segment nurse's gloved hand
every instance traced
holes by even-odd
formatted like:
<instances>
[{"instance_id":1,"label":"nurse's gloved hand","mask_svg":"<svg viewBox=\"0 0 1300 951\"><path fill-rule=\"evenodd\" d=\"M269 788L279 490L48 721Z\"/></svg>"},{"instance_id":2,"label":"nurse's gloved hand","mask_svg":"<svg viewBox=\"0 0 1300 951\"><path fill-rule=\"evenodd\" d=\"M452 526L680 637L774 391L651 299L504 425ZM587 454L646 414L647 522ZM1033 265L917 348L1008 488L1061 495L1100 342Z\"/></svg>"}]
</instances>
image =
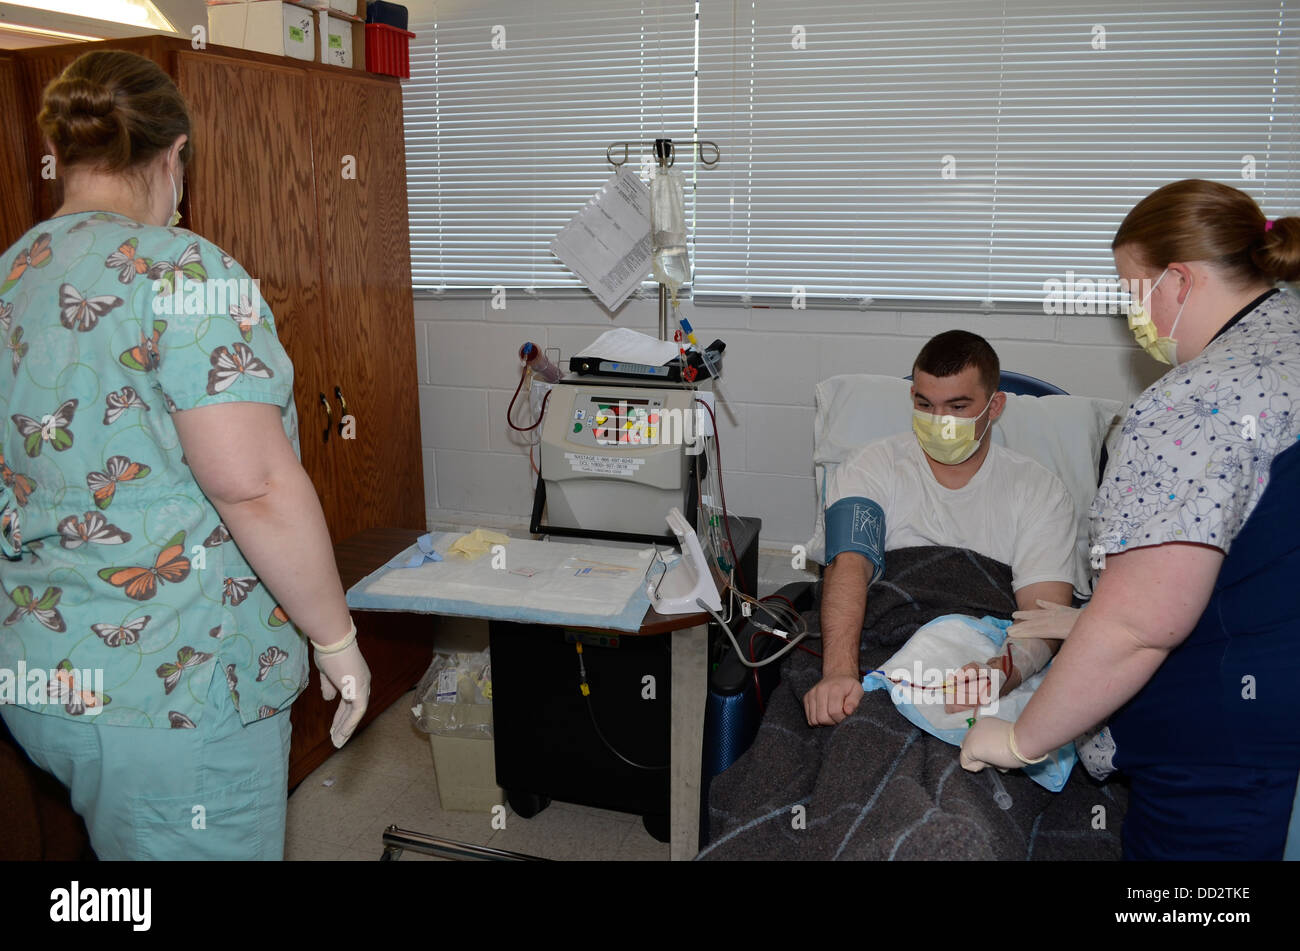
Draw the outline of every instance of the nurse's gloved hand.
<instances>
[{"instance_id":1,"label":"nurse's gloved hand","mask_svg":"<svg viewBox=\"0 0 1300 951\"><path fill-rule=\"evenodd\" d=\"M990 716L976 721L968 731L961 746L960 757L961 766L968 771L979 772L987 765L992 765L1004 771L1013 768L1019 768L1048 760L1047 753L1032 760L1025 758L1022 750L1017 754L1018 744L1015 737L1013 723Z\"/></svg>"},{"instance_id":2,"label":"nurse's gloved hand","mask_svg":"<svg viewBox=\"0 0 1300 951\"><path fill-rule=\"evenodd\" d=\"M1064 639L1068 636L1083 609L1069 607L1041 599L1036 599L1040 609L1013 612L1012 616L1015 621L1007 631L1008 636L1014 638L1031 638Z\"/></svg>"},{"instance_id":3,"label":"nurse's gloved hand","mask_svg":"<svg viewBox=\"0 0 1300 951\"><path fill-rule=\"evenodd\" d=\"M968 771L978 772L990 765L1006 770L1026 765L1012 753L1010 745L1011 723L991 716L976 720L964 737L960 750L960 765Z\"/></svg>"},{"instance_id":4,"label":"nurse's gloved hand","mask_svg":"<svg viewBox=\"0 0 1300 951\"><path fill-rule=\"evenodd\" d=\"M323 649L318 645L314 651L315 663L321 674L321 689L324 700L331 701L337 696L341 697L331 728L331 738L336 748L341 748L351 736L367 710L371 679L371 674L356 642L356 630L354 624L349 635L342 640Z\"/></svg>"}]
</instances>

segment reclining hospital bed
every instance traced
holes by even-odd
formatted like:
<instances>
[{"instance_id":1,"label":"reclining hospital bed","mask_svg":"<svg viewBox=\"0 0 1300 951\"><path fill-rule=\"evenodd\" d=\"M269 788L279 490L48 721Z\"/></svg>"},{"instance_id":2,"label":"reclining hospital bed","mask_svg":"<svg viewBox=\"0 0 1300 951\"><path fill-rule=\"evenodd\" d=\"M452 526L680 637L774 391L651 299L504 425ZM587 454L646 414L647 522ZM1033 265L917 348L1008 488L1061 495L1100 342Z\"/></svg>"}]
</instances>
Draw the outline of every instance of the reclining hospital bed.
<instances>
[{"instance_id":1,"label":"reclining hospital bed","mask_svg":"<svg viewBox=\"0 0 1300 951\"><path fill-rule=\"evenodd\" d=\"M992 428L993 441L1033 458L1061 477L1074 502L1076 513L1075 554L1084 568L1080 576L1088 578L1088 510L1106 461L1106 442L1116 437L1124 406L1119 401L1070 396L1051 384L1023 374L1003 372L999 388L1008 395L1006 409ZM844 459L865 444L910 429L912 409L908 379L873 375L840 375L823 381L816 386L813 467L817 497L815 526L806 545L808 568L817 569L824 555L824 495L829 476ZM771 696L779 682L781 661L753 670L741 664L725 640L713 659L706 719L701 847L708 841L708 778L721 774L742 756L755 737L762 716L762 698ZM820 582L805 581L788 584L776 593L815 621ZM753 639L754 656L760 659L780 649L782 642L772 636ZM736 627L737 639L743 650L751 645L752 621ZM1091 592L1076 591L1076 605Z\"/></svg>"}]
</instances>

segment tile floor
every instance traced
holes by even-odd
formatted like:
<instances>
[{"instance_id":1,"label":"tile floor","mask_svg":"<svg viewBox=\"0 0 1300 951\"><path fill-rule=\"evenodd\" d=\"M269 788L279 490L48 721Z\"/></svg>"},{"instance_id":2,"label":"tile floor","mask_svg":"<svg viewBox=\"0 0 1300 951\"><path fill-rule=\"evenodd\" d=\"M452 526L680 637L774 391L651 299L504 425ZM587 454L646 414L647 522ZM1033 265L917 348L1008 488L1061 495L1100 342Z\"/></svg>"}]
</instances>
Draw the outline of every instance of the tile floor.
<instances>
[{"instance_id":1,"label":"tile floor","mask_svg":"<svg viewBox=\"0 0 1300 951\"><path fill-rule=\"evenodd\" d=\"M556 802L531 819L522 819L506 806L505 829L493 829L490 814L441 810L428 738L413 726L409 713L415 695L413 690L387 710L305 780L289 797L285 860L378 860L382 852L382 833L389 824L450 839L559 860L669 860L669 846L646 834L639 816ZM788 551L761 551L759 591L772 592L788 581L810 576L791 569ZM440 861L444 859L406 851L399 861ZM468 641L448 649L469 649ZM460 632L472 642L478 637Z\"/></svg>"},{"instance_id":2,"label":"tile floor","mask_svg":"<svg viewBox=\"0 0 1300 951\"><path fill-rule=\"evenodd\" d=\"M414 704L414 690L386 710L310 776L289 796L285 860L378 860L382 853L382 833L389 824L446 838L555 860L668 860L670 847L646 834L639 816L556 802L531 819L522 819L506 806L505 828L492 829L490 814L441 810L428 738L412 725L408 709ZM445 861L406 850L399 861Z\"/></svg>"}]
</instances>

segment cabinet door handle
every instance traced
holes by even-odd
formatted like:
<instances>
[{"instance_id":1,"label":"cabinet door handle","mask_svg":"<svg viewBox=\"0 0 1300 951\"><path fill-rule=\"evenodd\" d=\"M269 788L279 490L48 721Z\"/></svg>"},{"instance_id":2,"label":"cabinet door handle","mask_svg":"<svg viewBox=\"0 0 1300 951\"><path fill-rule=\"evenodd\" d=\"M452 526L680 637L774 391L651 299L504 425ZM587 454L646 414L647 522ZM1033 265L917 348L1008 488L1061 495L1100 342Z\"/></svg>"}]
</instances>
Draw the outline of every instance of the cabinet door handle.
<instances>
[{"instance_id":1,"label":"cabinet door handle","mask_svg":"<svg viewBox=\"0 0 1300 951\"><path fill-rule=\"evenodd\" d=\"M323 431L323 441L328 442L332 425L332 411L328 399L324 393L320 393L319 396L320 401L324 408L327 418L326 426Z\"/></svg>"},{"instance_id":2,"label":"cabinet door handle","mask_svg":"<svg viewBox=\"0 0 1300 951\"><path fill-rule=\"evenodd\" d=\"M347 404L341 391L341 387L337 385L334 389L335 396L339 400L341 407L341 417L338 425L340 436L342 436L344 431L344 419L348 414Z\"/></svg>"}]
</instances>

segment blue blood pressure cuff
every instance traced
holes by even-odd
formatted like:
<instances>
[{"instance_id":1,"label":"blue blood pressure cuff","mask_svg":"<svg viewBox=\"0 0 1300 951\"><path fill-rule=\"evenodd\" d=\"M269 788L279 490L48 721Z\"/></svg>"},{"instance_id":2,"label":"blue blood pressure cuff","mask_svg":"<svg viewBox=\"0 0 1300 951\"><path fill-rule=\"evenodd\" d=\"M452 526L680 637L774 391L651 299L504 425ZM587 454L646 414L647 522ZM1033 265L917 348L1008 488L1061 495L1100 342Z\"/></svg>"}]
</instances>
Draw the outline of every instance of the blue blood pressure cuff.
<instances>
[{"instance_id":1,"label":"blue blood pressure cuff","mask_svg":"<svg viewBox=\"0 0 1300 951\"><path fill-rule=\"evenodd\" d=\"M840 552L847 551L856 552L866 557L874 566L871 582L877 580L884 572L885 515L882 508L874 501L860 497L846 497L837 501L827 508L825 514L825 562L828 566Z\"/></svg>"}]
</instances>

